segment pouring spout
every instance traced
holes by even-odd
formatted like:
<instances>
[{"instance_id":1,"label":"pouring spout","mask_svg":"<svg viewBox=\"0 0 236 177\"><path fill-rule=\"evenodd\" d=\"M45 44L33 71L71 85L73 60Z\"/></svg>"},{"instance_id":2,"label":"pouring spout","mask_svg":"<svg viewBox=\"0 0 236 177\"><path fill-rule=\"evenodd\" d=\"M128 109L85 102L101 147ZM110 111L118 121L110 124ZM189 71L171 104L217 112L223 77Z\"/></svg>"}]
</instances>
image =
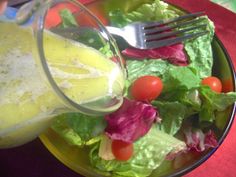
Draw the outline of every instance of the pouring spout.
<instances>
[{"instance_id":1,"label":"pouring spout","mask_svg":"<svg viewBox=\"0 0 236 177\"><path fill-rule=\"evenodd\" d=\"M16 15L16 23L20 25L24 24L30 20L35 13L36 12L44 6L51 2L53 0L34 0L30 2L23 5L18 11Z\"/></svg>"}]
</instances>

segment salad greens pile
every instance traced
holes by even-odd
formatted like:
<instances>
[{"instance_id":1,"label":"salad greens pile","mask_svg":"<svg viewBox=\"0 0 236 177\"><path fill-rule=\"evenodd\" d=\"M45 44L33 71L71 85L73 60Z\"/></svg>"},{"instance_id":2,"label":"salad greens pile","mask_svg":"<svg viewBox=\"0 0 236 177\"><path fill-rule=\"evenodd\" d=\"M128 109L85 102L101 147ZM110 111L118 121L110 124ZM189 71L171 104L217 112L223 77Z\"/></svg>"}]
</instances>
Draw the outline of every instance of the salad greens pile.
<instances>
[{"instance_id":1,"label":"salad greens pile","mask_svg":"<svg viewBox=\"0 0 236 177\"><path fill-rule=\"evenodd\" d=\"M127 87L130 88L135 80L143 76L158 76L162 81L164 86L160 96L156 99L150 102L135 101L130 95L130 90L128 89L125 95L126 97L122 106L118 111L104 117L100 116L89 116L78 113L69 113L57 117L52 127L55 131L67 141L70 145L89 148L90 152L89 156L92 166L101 173L106 176L110 175L115 176L140 177L149 176L152 172L168 160L173 159L180 154L190 151L196 151L201 152L217 146L217 139L213 129L217 129L215 122L217 113L225 110L236 101L236 93L232 92L226 93L216 93L209 87L201 84L202 79L212 75L213 59L211 44L214 34L214 24L209 20L207 16L200 16L201 23L207 24L206 28L209 32L208 34L170 47L143 51L131 48L127 48L122 52L125 57L128 76L127 81ZM156 0L152 3L143 4L135 10L125 13L118 9L109 12L109 18L111 25L121 27L136 21L150 21L171 18L179 15L161 0ZM121 140L133 144L133 155L129 160L123 161L115 159L111 151L111 144L113 140ZM67 11L63 11L62 16L64 22L62 26L75 25L74 20L71 20ZM110 53L109 45L99 50L109 57Z\"/></svg>"}]
</instances>

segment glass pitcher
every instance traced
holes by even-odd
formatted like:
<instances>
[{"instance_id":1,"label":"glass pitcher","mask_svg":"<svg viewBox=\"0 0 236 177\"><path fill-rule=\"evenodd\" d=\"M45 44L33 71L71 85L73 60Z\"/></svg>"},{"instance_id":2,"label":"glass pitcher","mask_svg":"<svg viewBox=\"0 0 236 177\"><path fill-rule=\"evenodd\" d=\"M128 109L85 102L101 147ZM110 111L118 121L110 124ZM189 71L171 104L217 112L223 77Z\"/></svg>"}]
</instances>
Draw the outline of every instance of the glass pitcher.
<instances>
[{"instance_id":1,"label":"glass pitcher","mask_svg":"<svg viewBox=\"0 0 236 177\"><path fill-rule=\"evenodd\" d=\"M49 126L55 116L67 112L80 112L91 115L106 114L115 110L122 104L125 78L125 71L122 64L119 52L114 41L105 28L93 14L76 0L56 0L40 1L36 0L24 5L14 16L13 8L8 8L5 13L0 19L0 88L0 148L5 148L14 147L25 143L33 139Z\"/></svg>"}]
</instances>

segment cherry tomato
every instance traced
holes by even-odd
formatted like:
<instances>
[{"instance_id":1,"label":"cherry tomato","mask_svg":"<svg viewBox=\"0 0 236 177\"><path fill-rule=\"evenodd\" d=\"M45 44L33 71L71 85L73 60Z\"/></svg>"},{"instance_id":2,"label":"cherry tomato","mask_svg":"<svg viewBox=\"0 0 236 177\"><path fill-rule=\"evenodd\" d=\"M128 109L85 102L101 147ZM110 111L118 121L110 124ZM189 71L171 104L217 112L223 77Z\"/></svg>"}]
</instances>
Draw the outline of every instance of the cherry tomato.
<instances>
[{"instance_id":1,"label":"cherry tomato","mask_svg":"<svg viewBox=\"0 0 236 177\"><path fill-rule=\"evenodd\" d=\"M102 9L102 8L97 7L99 6L92 5L94 6L88 6L88 9L92 11L97 18L103 23L103 25L107 26L109 23L108 19L105 13Z\"/></svg>"},{"instance_id":2,"label":"cherry tomato","mask_svg":"<svg viewBox=\"0 0 236 177\"><path fill-rule=\"evenodd\" d=\"M202 80L202 84L205 85L209 86L212 90L218 93L220 93L222 90L222 84L220 80L216 77L212 76L208 77L207 77Z\"/></svg>"},{"instance_id":3,"label":"cherry tomato","mask_svg":"<svg viewBox=\"0 0 236 177\"><path fill-rule=\"evenodd\" d=\"M52 8L48 10L48 12L46 16L45 22L45 26L48 30L49 29L58 25L62 22L61 16L60 15L60 11L64 9L68 9L73 13L77 12L78 10L79 12L79 7L76 6L72 4L68 3L61 3L59 4L58 4Z\"/></svg>"},{"instance_id":4,"label":"cherry tomato","mask_svg":"<svg viewBox=\"0 0 236 177\"><path fill-rule=\"evenodd\" d=\"M155 76L143 76L134 81L134 82L131 87L131 95L132 95L134 99L141 101L151 101L157 98L160 94L163 88L163 84L160 78Z\"/></svg>"},{"instance_id":5,"label":"cherry tomato","mask_svg":"<svg viewBox=\"0 0 236 177\"><path fill-rule=\"evenodd\" d=\"M133 144L131 143L125 142L121 140L113 140L112 143L112 152L116 159L120 161L126 161L130 159L132 157L133 153Z\"/></svg>"},{"instance_id":6,"label":"cherry tomato","mask_svg":"<svg viewBox=\"0 0 236 177\"><path fill-rule=\"evenodd\" d=\"M108 19L106 16L105 12L103 12L102 8L101 8L98 6L92 5L88 5L87 8L101 21L103 25L107 26L109 24ZM97 28L98 27L96 23L94 22L96 21L91 20L90 16L89 15L85 13L80 13L82 14L78 15L77 20L79 23L79 25L93 27Z\"/></svg>"}]
</instances>

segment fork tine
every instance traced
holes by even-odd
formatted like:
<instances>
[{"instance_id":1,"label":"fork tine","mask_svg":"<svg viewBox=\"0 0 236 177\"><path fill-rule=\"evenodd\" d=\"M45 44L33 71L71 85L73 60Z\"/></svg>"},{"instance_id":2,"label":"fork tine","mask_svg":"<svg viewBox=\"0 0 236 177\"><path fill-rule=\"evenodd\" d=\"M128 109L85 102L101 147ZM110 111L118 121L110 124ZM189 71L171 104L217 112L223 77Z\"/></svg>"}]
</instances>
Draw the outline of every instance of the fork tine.
<instances>
[{"instance_id":1,"label":"fork tine","mask_svg":"<svg viewBox=\"0 0 236 177\"><path fill-rule=\"evenodd\" d=\"M185 15L184 15L171 19L162 20L157 22L146 22L142 23L144 24L144 29L151 28L162 25L165 25L176 22L186 19L193 17L196 17L205 13L206 12L202 11L200 12L192 13Z\"/></svg>"},{"instance_id":2,"label":"fork tine","mask_svg":"<svg viewBox=\"0 0 236 177\"><path fill-rule=\"evenodd\" d=\"M172 38L166 39L155 41L147 41L146 44L146 50L148 47L148 49L161 47L166 46L168 46L179 43L188 39L190 39L198 37L204 35L208 33L208 31L203 31L205 32L201 32L190 34L188 34L184 36Z\"/></svg>"},{"instance_id":3,"label":"fork tine","mask_svg":"<svg viewBox=\"0 0 236 177\"><path fill-rule=\"evenodd\" d=\"M147 35L145 36L145 40L147 41L160 39L164 38L173 37L176 35L191 31L197 29L205 28L208 25L204 24L203 25L199 25L194 27L187 28L180 30L169 32L155 34Z\"/></svg>"},{"instance_id":4,"label":"fork tine","mask_svg":"<svg viewBox=\"0 0 236 177\"><path fill-rule=\"evenodd\" d=\"M198 23L204 20L205 19L201 19L201 18L199 19L195 19L187 21L181 22L177 24L168 26L160 27L152 28L148 29L144 29L144 32L146 35L151 34L163 32L167 30L171 30L179 27L183 27L184 26Z\"/></svg>"}]
</instances>

